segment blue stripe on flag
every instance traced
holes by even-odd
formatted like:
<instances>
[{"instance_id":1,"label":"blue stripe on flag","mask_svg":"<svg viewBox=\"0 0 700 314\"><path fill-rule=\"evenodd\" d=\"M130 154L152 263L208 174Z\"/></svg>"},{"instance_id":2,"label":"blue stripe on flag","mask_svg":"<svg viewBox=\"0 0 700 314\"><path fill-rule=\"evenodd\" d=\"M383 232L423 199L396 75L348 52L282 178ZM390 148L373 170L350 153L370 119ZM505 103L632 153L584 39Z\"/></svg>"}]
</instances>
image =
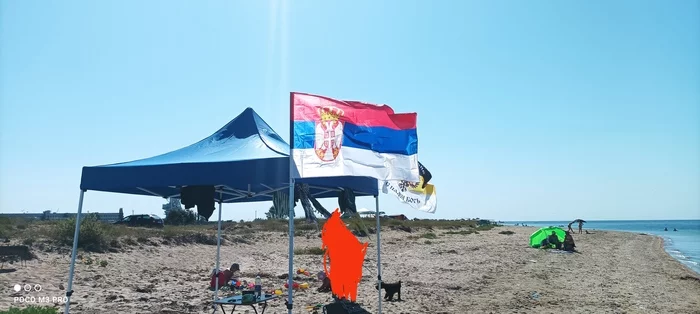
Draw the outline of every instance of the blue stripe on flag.
<instances>
[{"instance_id":1,"label":"blue stripe on flag","mask_svg":"<svg viewBox=\"0 0 700 314\"><path fill-rule=\"evenodd\" d=\"M345 122L343 129L343 133L342 146L370 150L380 153L398 154L405 155L413 155L417 154L417 129L399 130L382 127L373 127L359 126ZM309 149L314 147L315 133L315 122L303 121L294 121L294 149Z\"/></svg>"}]
</instances>

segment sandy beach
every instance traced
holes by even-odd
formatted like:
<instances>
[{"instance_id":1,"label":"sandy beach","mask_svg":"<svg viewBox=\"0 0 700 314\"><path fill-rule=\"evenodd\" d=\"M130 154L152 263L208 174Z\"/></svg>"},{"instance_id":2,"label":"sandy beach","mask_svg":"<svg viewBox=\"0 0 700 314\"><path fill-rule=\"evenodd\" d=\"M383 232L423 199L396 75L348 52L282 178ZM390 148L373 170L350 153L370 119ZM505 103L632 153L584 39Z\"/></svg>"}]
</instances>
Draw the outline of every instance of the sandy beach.
<instances>
[{"instance_id":1,"label":"sandy beach","mask_svg":"<svg viewBox=\"0 0 700 314\"><path fill-rule=\"evenodd\" d=\"M421 238L428 230L408 232L386 228L382 233L382 276L386 282L403 281L402 302L383 302L383 313L696 313L700 313L700 277L666 254L658 237L633 233L596 231L592 234L574 235L580 254L556 253L528 248L528 236L536 228L522 227L500 227L477 234L447 234L445 230L434 230L437 239ZM97 261L107 261L107 265L77 263L72 313L211 313L211 293L206 289L215 259L216 245L164 245L151 241L134 247L128 252L96 254L83 253ZM70 257L65 254L36 252L38 259L28 262L27 266L9 265L17 271L0 274L0 283L3 297L0 301L0 310L28 305L13 302L15 296L54 297L64 296ZM287 272L287 234L276 232L259 232L251 235L256 240L251 244L227 244L221 248L222 268L238 261L242 269L242 278L252 281L256 272L264 272L263 285L265 289L282 287L284 281L276 277ZM368 312L377 313L375 236L373 235L366 260L363 281L360 285L358 301ZM316 293L319 282L308 279L311 286L308 290L295 292L293 313L310 313L306 306L331 301L330 293ZM296 255L294 268L303 268L315 273L322 269L322 258L318 255ZM295 238L296 249L321 246L317 232L309 231ZM13 285L42 284L42 292L14 292ZM265 313L286 313L283 299L272 302ZM249 307L241 307L235 313L254 313ZM507 230L515 232L512 236L498 233Z\"/></svg>"}]
</instances>

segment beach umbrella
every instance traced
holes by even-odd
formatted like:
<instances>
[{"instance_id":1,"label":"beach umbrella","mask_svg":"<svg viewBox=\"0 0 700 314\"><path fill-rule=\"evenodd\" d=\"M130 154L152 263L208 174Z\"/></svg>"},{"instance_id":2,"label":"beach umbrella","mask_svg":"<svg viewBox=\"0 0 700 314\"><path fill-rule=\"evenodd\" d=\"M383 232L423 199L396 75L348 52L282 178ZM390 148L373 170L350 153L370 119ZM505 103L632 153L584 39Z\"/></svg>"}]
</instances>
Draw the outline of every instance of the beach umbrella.
<instances>
[{"instance_id":1,"label":"beach umbrella","mask_svg":"<svg viewBox=\"0 0 700 314\"><path fill-rule=\"evenodd\" d=\"M573 221L573 223L577 223L579 222L586 223L586 221L582 219L577 219Z\"/></svg>"},{"instance_id":2,"label":"beach umbrella","mask_svg":"<svg viewBox=\"0 0 700 314\"><path fill-rule=\"evenodd\" d=\"M566 233L563 229L558 227L551 226L549 227L544 227L539 229L533 233L530 237L530 247L539 247L541 242L554 232L562 243L565 238Z\"/></svg>"}]
</instances>

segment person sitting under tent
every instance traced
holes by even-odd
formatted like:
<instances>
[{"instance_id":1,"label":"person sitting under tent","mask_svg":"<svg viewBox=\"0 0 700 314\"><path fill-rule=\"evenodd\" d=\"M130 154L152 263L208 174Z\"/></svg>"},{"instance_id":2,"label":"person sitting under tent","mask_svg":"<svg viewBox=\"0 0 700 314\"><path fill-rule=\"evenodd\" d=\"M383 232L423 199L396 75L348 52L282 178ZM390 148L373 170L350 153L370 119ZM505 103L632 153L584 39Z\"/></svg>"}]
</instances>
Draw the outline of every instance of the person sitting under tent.
<instances>
[{"instance_id":1,"label":"person sitting under tent","mask_svg":"<svg viewBox=\"0 0 700 314\"><path fill-rule=\"evenodd\" d=\"M220 288L224 286L233 279L235 273L240 271L240 267L238 263L233 263L229 269L225 269L221 271L214 270L211 275L210 287L212 290L216 288L217 282L218 280L218 287Z\"/></svg>"},{"instance_id":2,"label":"person sitting under tent","mask_svg":"<svg viewBox=\"0 0 700 314\"><path fill-rule=\"evenodd\" d=\"M575 245L573 237L569 231L566 231L565 239L564 240L563 245L563 249L564 251L573 252L575 251Z\"/></svg>"},{"instance_id":3,"label":"person sitting under tent","mask_svg":"<svg viewBox=\"0 0 700 314\"><path fill-rule=\"evenodd\" d=\"M562 247L562 243L559 239L557 234L553 231L552 232L548 238L548 239L549 244L553 244L556 249L561 249Z\"/></svg>"},{"instance_id":4,"label":"person sitting under tent","mask_svg":"<svg viewBox=\"0 0 700 314\"><path fill-rule=\"evenodd\" d=\"M540 248L552 248L552 246L557 249L561 249L562 244L557 235L554 231L549 236L541 241Z\"/></svg>"}]
</instances>

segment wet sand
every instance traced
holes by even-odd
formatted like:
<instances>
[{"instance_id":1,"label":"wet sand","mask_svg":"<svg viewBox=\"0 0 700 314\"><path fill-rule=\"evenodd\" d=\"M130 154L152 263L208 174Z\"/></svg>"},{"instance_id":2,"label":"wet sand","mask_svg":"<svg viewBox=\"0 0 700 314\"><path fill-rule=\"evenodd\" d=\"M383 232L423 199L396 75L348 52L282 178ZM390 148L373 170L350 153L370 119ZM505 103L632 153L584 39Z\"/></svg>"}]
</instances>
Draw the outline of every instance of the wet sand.
<instances>
[{"instance_id":1,"label":"wet sand","mask_svg":"<svg viewBox=\"0 0 700 314\"><path fill-rule=\"evenodd\" d=\"M579 253L557 253L528 248L528 236L536 228L522 227L500 227L477 234L447 234L445 230L434 230L437 239L420 238L425 230L411 232L382 230L382 277L387 282L403 281L402 302L383 302L383 313L700 313L700 282L697 275L665 253L662 238L632 233L596 231L592 234L574 235ZM130 252L81 255L97 260L91 265L77 263L71 313L211 313L212 294L207 289L216 254L216 245L157 245L145 243L132 248ZM14 302L14 297L33 296L37 305L55 305L51 302L39 304L40 297L60 297L64 295L70 258L65 254L36 252L38 260L28 262L27 266L11 265L17 271L0 274L0 310L29 304ZM263 285L265 289L281 288L284 281L276 276L287 272L287 234L261 232L250 236L257 238L254 244L230 244L221 247L222 267L228 267L233 261L241 264L242 278L252 282L256 272L264 272ZM376 238L360 238L371 242L358 295L358 302L371 313L377 313L376 268ZM311 313L306 306L331 302L331 293L317 293L316 288L321 284L310 277L310 289L297 291L294 295L294 313ZM295 268L303 268L315 273L322 270L322 257L318 255L295 255ZM321 240L314 231L294 239L296 249L321 246ZM14 292L13 285L42 284L42 292ZM282 299L271 302L266 313L287 313ZM250 307L238 307L235 313L254 313ZM515 231L513 235L498 234L506 230ZM107 261L105 268L98 265L101 260Z\"/></svg>"}]
</instances>

